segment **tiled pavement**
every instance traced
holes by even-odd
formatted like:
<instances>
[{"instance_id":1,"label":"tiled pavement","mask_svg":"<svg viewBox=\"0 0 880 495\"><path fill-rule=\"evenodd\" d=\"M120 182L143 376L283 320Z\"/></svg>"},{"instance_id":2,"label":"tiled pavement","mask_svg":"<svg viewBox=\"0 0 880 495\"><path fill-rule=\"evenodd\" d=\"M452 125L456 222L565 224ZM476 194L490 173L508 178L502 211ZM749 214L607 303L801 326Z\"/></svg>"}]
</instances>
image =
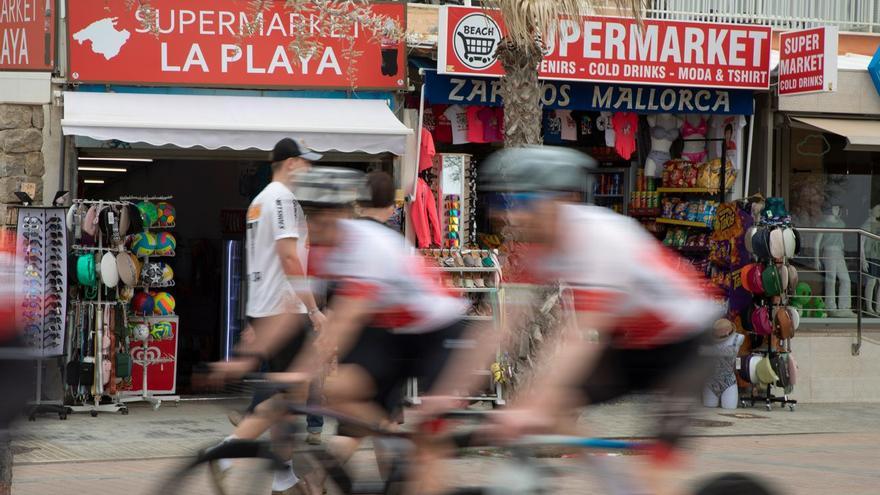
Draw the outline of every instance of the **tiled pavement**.
<instances>
[{"instance_id":1,"label":"tiled pavement","mask_svg":"<svg viewBox=\"0 0 880 495\"><path fill-rule=\"evenodd\" d=\"M16 455L13 494L55 494L108 492L135 495L155 493L157 483L197 448L229 433L225 414L230 402L165 405L158 411L134 406L129 416L73 416L65 423L49 416L27 425L15 443ZM876 446L880 443L880 422L874 406L858 404L802 405L797 411L749 409L735 411L743 417L725 416L723 411L704 411L694 431L693 463L681 478L688 479L723 471L744 471L763 475L791 494L876 494L880 485L880 466L877 462ZM582 424L595 434L606 436L633 436L648 431L649 418L637 413L643 408L637 403L623 403L595 409L582 419ZM454 462L451 472L466 484L479 483L491 476L491 466L502 462L493 457L479 456ZM559 480L560 493L606 493L593 482L588 471L582 469ZM361 452L357 465L372 466L368 452ZM569 460L550 460L555 464L564 466L574 462ZM619 458L620 462L633 463L639 460Z\"/></svg>"}]
</instances>

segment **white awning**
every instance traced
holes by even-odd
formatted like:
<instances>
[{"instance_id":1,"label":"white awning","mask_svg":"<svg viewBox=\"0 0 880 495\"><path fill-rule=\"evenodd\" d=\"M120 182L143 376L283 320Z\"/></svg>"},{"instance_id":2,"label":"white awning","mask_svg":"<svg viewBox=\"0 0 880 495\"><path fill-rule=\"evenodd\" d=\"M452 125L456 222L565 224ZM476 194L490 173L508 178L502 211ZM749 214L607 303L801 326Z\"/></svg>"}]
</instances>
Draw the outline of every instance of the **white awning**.
<instances>
[{"instance_id":1,"label":"white awning","mask_svg":"<svg viewBox=\"0 0 880 495\"><path fill-rule=\"evenodd\" d=\"M880 121L874 120L841 119L835 118L820 118L794 117L793 119L809 127L839 135L847 139L846 150L855 151L880 151Z\"/></svg>"},{"instance_id":2,"label":"white awning","mask_svg":"<svg viewBox=\"0 0 880 495\"><path fill-rule=\"evenodd\" d=\"M387 152L403 155L407 136L412 132L397 119L384 100L290 98L211 95L190 95L64 92L64 117L61 122L64 134L90 137L99 140L118 140L131 143L142 142L158 146L169 144L185 148L202 147L209 149L227 148L237 150L255 149L271 150L279 139L290 137L300 140L309 148L319 151L364 152L372 154Z\"/></svg>"}]
</instances>

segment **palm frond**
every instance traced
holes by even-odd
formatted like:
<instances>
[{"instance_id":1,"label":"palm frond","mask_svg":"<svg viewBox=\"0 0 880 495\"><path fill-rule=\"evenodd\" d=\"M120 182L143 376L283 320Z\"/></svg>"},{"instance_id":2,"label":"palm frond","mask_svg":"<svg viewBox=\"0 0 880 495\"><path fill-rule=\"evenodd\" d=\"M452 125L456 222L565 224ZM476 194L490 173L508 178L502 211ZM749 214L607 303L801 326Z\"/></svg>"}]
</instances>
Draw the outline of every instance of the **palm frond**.
<instances>
[{"instance_id":1,"label":"palm frond","mask_svg":"<svg viewBox=\"0 0 880 495\"><path fill-rule=\"evenodd\" d=\"M585 14L595 14L599 8L612 8L622 15L630 15L639 20L646 0L486 0L483 4L490 8L496 8L500 10L508 31L508 40L516 45L523 46L530 44L534 44L536 39L549 32L553 28L560 17L568 16L575 17Z\"/></svg>"}]
</instances>

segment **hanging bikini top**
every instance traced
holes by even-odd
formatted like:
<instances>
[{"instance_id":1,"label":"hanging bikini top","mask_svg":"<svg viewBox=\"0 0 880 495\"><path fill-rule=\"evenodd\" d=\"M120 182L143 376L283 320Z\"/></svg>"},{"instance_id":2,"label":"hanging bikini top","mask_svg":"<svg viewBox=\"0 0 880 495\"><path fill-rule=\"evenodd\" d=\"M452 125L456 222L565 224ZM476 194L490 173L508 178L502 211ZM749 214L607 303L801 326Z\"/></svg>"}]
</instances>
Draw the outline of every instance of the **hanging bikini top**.
<instances>
[{"instance_id":1,"label":"hanging bikini top","mask_svg":"<svg viewBox=\"0 0 880 495\"><path fill-rule=\"evenodd\" d=\"M705 118L701 117L699 124L696 126L691 125L687 118L681 128L681 133L683 138L688 138L695 135L704 136L706 135L708 130L708 126L707 122Z\"/></svg>"},{"instance_id":2,"label":"hanging bikini top","mask_svg":"<svg viewBox=\"0 0 880 495\"><path fill-rule=\"evenodd\" d=\"M677 129L673 128L666 128L659 126L655 126L650 128L650 134L653 139L660 139L668 141L673 141L678 138L679 133Z\"/></svg>"}]
</instances>

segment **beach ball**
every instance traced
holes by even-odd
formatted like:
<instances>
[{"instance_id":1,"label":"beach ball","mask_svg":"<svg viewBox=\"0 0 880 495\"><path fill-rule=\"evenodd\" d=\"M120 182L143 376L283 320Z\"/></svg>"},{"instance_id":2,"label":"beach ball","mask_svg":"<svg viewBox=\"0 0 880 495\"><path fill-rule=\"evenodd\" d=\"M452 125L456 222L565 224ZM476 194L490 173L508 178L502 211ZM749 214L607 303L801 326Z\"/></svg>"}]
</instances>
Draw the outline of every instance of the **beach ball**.
<instances>
[{"instance_id":1,"label":"beach ball","mask_svg":"<svg viewBox=\"0 0 880 495\"><path fill-rule=\"evenodd\" d=\"M155 340L160 340L171 339L173 336L173 330L172 326L170 322L156 322L151 326L150 333L151 338Z\"/></svg>"},{"instance_id":2,"label":"beach ball","mask_svg":"<svg viewBox=\"0 0 880 495\"><path fill-rule=\"evenodd\" d=\"M154 297L154 314L159 315L169 315L174 313L175 301L173 297L167 292L159 292Z\"/></svg>"},{"instance_id":3,"label":"beach ball","mask_svg":"<svg viewBox=\"0 0 880 495\"><path fill-rule=\"evenodd\" d=\"M156 204L146 201L142 201L137 204L137 207L141 214L145 228L152 226L157 222L159 214Z\"/></svg>"},{"instance_id":4,"label":"beach ball","mask_svg":"<svg viewBox=\"0 0 880 495\"><path fill-rule=\"evenodd\" d=\"M174 275L173 269L167 264L163 264L162 275L161 279L163 283L168 283L173 281Z\"/></svg>"},{"instance_id":5,"label":"beach ball","mask_svg":"<svg viewBox=\"0 0 880 495\"><path fill-rule=\"evenodd\" d=\"M135 324L132 328L132 335L135 340L140 341L146 340L150 334L149 327L145 324Z\"/></svg>"},{"instance_id":6,"label":"beach ball","mask_svg":"<svg viewBox=\"0 0 880 495\"><path fill-rule=\"evenodd\" d=\"M131 241L131 251L138 257L146 257L154 254L157 240L156 235L150 232L142 232L132 236Z\"/></svg>"},{"instance_id":7,"label":"beach ball","mask_svg":"<svg viewBox=\"0 0 880 495\"><path fill-rule=\"evenodd\" d=\"M162 284L165 264L160 262L153 262L149 263L145 263L142 269L141 276L144 285L150 286L154 286Z\"/></svg>"},{"instance_id":8,"label":"beach ball","mask_svg":"<svg viewBox=\"0 0 880 495\"><path fill-rule=\"evenodd\" d=\"M144 316L153 314L154 308L154 300L152 296L145 292L137 292L132 299L132 310L135 314Z\"/></svg>"},{"instance_id":9,"label":"beach ball","mask_svg":"<svg viewBox=\"0 0 880 495\"><path fill-rule=\"evenodd\" d=\"M176 248L176 238L169 232L162 232L156 237L155 252L156 254L165 255L169 255L173 254Z\"/></svg>"},{"instance_id":10,"label":"beach ball","mask_svg":"<svg viewBox=\"0 0 880 495\"><path fill-rule=\"evenodd\" d=\"M165 227L174 225L176 221L176 211L173 205L162 200L161 202L156 203L157 213L157 225Z\"/></svg>"}]
</instances>

